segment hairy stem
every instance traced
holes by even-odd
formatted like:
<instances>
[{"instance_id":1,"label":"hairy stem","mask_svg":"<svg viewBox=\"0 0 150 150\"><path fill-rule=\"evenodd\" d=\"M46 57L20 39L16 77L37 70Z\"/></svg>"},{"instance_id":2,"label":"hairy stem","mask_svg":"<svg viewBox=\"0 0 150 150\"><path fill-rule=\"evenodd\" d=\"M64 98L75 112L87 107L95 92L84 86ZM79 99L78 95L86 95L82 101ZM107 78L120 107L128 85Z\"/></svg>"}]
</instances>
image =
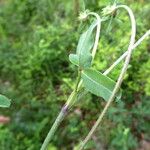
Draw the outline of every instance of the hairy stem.
<instances>
[{"instance_id":1,"label":"hairy stem","mask_svg":"<svg viewBox=\"0 0 150 150\"><path fill-rule=\"evenodd\" d=\"M109 107L113 100L114 100L115 96L115 95L118 91L120 87L123 80L123 78L127 70L128 65L130 61L131 55L133 49L132 48L134 44L135 40L136 30L136 25L134 16L132 10L127 6L123 5L119 5L118 7L117 5L117 9L119 8L123 8L129 13L130 21L131 19L132 32L130 40L130 44L129 45L127 53L128 51L128 53L126 57L125 62L118 79L114 89L111 96L110 97L106 105L100 115L98 119L87 136L85 139L80 145L78 149L81 150L83 149L86 144L92 136L95 131L96 130L98 126L101 122Z\"/></svg>"}]
</instances>

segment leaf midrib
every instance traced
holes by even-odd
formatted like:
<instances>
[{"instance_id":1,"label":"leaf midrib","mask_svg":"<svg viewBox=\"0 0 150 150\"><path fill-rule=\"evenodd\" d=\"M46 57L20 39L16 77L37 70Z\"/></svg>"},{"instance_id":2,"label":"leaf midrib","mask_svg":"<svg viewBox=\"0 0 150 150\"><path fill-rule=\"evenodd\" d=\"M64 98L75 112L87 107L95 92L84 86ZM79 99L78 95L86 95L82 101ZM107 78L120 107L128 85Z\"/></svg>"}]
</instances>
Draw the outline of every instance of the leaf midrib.
<instances>
[{"instance_id":1,"label":"leaf midrib","mask_svg":"<svg viewBox=\"0 0 150 150\"><path fill-rule=\"evenodd\" d=\"M83 72L84 75L92 81L98 85L102 86L103 87L104 87L104 89L108 90L110 94L112 93L109 89L104 86L101 84L99 84L87 75Z\"/></svg>"}]
</instances>

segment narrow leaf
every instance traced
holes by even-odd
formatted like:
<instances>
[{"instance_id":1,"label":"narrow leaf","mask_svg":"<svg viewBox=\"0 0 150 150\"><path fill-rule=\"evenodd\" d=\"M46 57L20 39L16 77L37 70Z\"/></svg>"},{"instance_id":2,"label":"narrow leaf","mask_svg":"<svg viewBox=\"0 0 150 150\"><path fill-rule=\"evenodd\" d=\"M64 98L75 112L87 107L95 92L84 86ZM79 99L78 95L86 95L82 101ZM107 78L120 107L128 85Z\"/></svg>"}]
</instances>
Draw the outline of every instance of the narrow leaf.
<instances>
[{"instance_id":1,"label":"narrow leaf","mask_svg":"<svg viewBox=\"0 0 150 150\"><path fill-rule=\"evenodd\" d=\"M90 52L94 44L94 40L93 31L97 24L97 21L94 21L91 25L87 30L87 31L82 34L79 40L77 47L77 54L79 57L79 66L82 68L86 68L90 67L91 63L92 55L91 57L91 52Z\"/></svg>"},{"instance_id":2,"label":"narrow leaf","mask_svg":"<svg viewBox=\"0 0 150 150\"><path fill-rule=\"evenodd\" d=\"M0 94L0 107L9 107L11 103L11 100L6 97L5 96Z\"/></svg>"},{"instance_id":3,"label":"narrow leaf","mask_svg":"<svg viewBox=\"0 0 150 150\"><path fill-rule=\"evenodd\" d=\"M92 69L87 69L82 72L82 75L83 83L86 89L92 93L103 98L107 101L110 97L114 89L116 83L114 82L116 81L114 81L108 77L97 71ZM121 92L119 91L116 96L116 97L118 101L121 97Z\"/></svg>"}]
</instances>

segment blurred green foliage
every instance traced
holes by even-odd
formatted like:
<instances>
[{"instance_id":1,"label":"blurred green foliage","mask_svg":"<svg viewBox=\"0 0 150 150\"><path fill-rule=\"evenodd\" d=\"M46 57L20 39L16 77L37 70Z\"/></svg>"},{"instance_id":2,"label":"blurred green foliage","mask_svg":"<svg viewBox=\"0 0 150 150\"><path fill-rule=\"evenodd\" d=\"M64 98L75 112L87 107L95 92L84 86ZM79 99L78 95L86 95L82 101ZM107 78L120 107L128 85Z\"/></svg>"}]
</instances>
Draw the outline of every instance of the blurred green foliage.
<instances>
[{"instance_id":1,"label":"blurred green foliage","mask_svg":"<svg viewBox=\"0 0 150 150\"><path fill-rule=\"evenodd\" d=\"M102 8L113 2L113 0L93 0L89 1L85 0L85 7L81 1L76 0L72 1L58 0L0 0L0 89L1 93L6 95L12 99L12 105L10 109L1 109L0 114L9 116L11 120L9 124L0 125L0 150L38 150L61 107L65 102L73 87L76 73L75 67L69 63L68 57L70 53L75 51L79 35L84 28L84 25L78 22L77 17L79 10L87 9L100 13ZM149 124L148 124L150 113L149 106L150 108L150 60L148 60L150 55L150 46L148 41L144 41L136 50L133 55L128 72L122 86L123 92L122 101L113 104L109 111L107 116L104 120L103 127L99 128L91 141L87 144L87 149L97 149L120 150L133 150L139 147L140 140L149 140ZM66 149L70 150L79 142L83 139L96 120L105 103L95 96L88 94L82 100L70 113L63 122L60 127L49 146L49 150ZM103 71L112 64L127 48L130 35L130 26L127 14L123 11L118 11L117 16L113 18L108 28L109 21L105 22L102 27L101 35L98 52L93 66L101 71ZM149 29L150 11L150 3L146 0L125 0L117 2L126 4L131 7L135 15L137 22L137 39ZM122 64L121 64L109 75L114 79L118 78Z\"/></svg>"}]
</instances>

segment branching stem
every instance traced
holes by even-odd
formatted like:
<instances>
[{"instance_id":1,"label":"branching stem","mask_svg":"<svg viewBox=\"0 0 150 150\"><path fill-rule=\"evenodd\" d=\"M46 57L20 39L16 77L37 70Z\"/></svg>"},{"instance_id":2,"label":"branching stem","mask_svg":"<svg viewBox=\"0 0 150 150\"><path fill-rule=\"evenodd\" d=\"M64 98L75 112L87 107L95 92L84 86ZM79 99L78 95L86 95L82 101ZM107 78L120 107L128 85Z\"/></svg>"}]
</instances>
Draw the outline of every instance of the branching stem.
<instances>
[{"instance_id":1,"label":"branching stem","mask_svg":"<svg viewBox=\"0 0 150 150\"><path fill-rule=\"evenodd\" d=\"M78 90L81 86L82 83L81 78L81 71L79 67L78 70L78 75L76 84L74 90L71 94L66 103L60 112L54 123L51 128L45 139L43 144L42 145L41 150L46 150L48 145L48 144L52 138L58 127L64 118L70 108L71 108L75 101L78 91ZM93 12L89 12L91 13L88 13L88 15L92 15L96 17L98 23L97 24L97 29L96 34L95 41L92 52L93 59L94 59L94 55L95 56L98 45L99 38L100 34L101 22L99 15Z\"/></svg>"},{"instance_id":2,"label":"branching stem","mask_svg":"<svg viewBox=\"0 0 150 150\"><path fill-rule=\"evenodd\" d=\"M118 5L116 9L120 8L124 8L128 13L131 21L132 30L131 31L131 36L129 46L127 51L127 55L125 61L125 62L122 69L116 84L111 96L110 97L106 105L103 110L99 116L98 120L96 122L89 133L85 139L80 145L78 149L78 150L82 150L86 144L92 136L95 131L96 130L98 126L101 122L108 109L110 105L114 99L115 95L118 91L120 87L123 80L125 74L127 70L128 65L130 61L131 55L133 48L132 48L134 44L135 40L136 30L136 25L134 16L132 11L128 6L124 5Z\"/></svg>"},{"instance_id":3,"label":"branching stem","mask_svg":"<svg viewBox=\"0 0 150 150\"><path fill-rule=\"evenodd\" d=\"M112 68L114 68L127 56L128 52L127 50L123 55L121 55L109 68L102 74L106 75L109 74L110 71L114 69ZM148 30L137 42L133 45L132 49L135 50L136 47L141 44L141 43L146 37L150 36L150 30Z\"/></svg>"},{"instance_id":4,"label":"branching stem","mask_svg":"<svg viewBox=\"0 0 150 150\"><path fill-rule=\"evenodd\" d=\"M127 56L128 52L127 51L117 59L106 71L104 71L103 75L108 75L121 61ZM150 30L148 30L137 42L133 45L133 49L134 51L136 47L141 44L143 40L149 36L150 36ZM89 91L85 91L83 95L79 97L80 98L78 100L82 99L84 95L85 96L88 92Z\"/></svg>"},{"instance_id":5,"label":"branching stem","mask_svg":"<svg viewBox=\"0 0 150 150\"><path fill-rule=\"evenodd\" d=\"M129 13L130 19L131 17L132 27L132 34L130 42L130 44L127 51L118 59L116 60L114 64L109 67L103 74L106 75L118 64L126 57L126 60L123 68L118 80L115 88L109 100L100 116L90 132L82 144L80 148L80 150L81 150L91 137L93 133L101 121L103 117L107 110L114 98L115 94L120 86L123 79L123 77L127 69L127 68L130 58L132 50L136 48L149 34L150 36L150 30L148 31L134 44L135 32L135 22L134 17L132 12L127 6L121 5L116 8L125 8ZM41 150L46 150L48 145L48 144L52 138L58 127L64 118L68 111L72 106L74 103L77 96L79 90L82 84L81 76L81 72L79 68L78 70L78 75L76 84L74 90L69 97L66 103L62 108L59 114L51 128L41 148ZM101 20L98 14L97 14L93 12L89 12L88 15L91 15L95 16L98 22L97 27L96 33L94 47L93 45L92 53L93 59L94 59L98 45L99 38L100 34L101 24Z\"/></svg>"}]
</instances>

